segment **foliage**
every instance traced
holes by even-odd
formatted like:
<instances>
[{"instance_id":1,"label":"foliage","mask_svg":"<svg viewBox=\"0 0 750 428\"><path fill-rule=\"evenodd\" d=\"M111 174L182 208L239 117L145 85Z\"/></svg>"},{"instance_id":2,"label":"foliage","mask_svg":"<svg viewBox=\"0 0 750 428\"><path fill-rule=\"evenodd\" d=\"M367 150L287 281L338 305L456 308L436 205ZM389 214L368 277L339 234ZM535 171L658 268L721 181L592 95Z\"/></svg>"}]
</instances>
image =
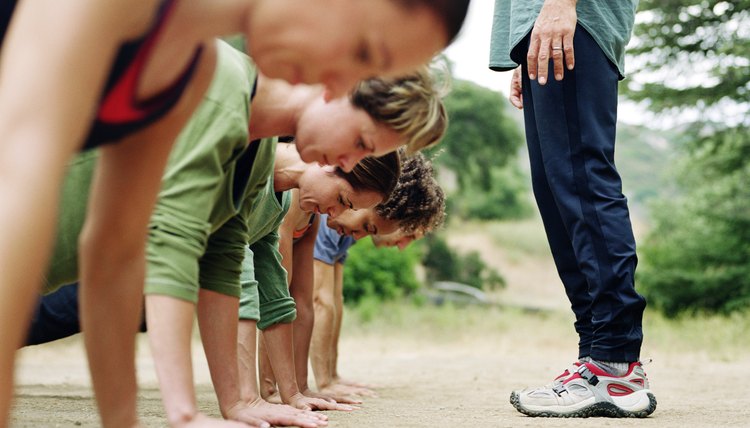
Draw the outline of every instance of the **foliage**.
<instances>
[{"instance_id":1,"label":"foliage","mask_svg":"<svg viewBox=\"0 0 750 428\"><path fill-rule=\"evenodd\" d=\"M623 192L627 196L631 210L637 209L652 200L664 197L675 191L674 186L670 183L669 168L665 168L675 160L675 154L674 147L678 146L682 139L678 132L655 130L640 126L618 123L617 130L616 164L623 181Z\"/></svg>"},{"instance_id":2,"label":"foliage","mask_svg":"<svg viewBox=\"0 0 750 428\"><path fill-rule=\"evenodd\" d=\"M646 100L654 111L682 111L689 108L701 112L701 120L706 120L706 115L713 113L715 119L748 125L748 103L750 99L750 86L747 81L750 73L750 0L641 0L639 6L639 22L636 28L634 46L630 49L631 63L636 64L637 71L631 80L628 95L635 100Z\"/></svg>"},{"instance_id":3,"label":"foliage","mask_svg":"<svg viewBox=\"0 0 750 428\"><path fill-rule=\"evenodd\" d=\"M694 186L682 197L664 202L655 211L655 226L641 252L643 262L639 273L642 290L652 304L670 316L682 313L714 312L725 313L750 308L750 189L747 185L750 180L750 163L730 173L718 174L710 173L712 167L694 168L698 165L715 162L723 157L720 153L714 153L706 158L691 158L682 180L686 186ZM726 143L720 145L719 152L726 152L731 145Z\"/></svg>"},{"instance_id":4,"label":"foliage","mask_svg":"<svg viewBox=\"0 0 750 428\"><path fill-rule=\"evenodd\" d=\"M654 305L671 315L680 313L715 312L726 313L750 307L750 193L747 187L750 177L747 159L750 154L750 114L750 1L682 0L642 0L640 4L639 24L636 29L636 44L631 51L637 71L628 87L627 96L642 101L657 113L671 115L678 120L695 119L685 129L684 155L678 177L681 190L677 196L655 208L655 226L641 250L643 263L639 274L644 292Z\"/></svg>"},{"instance_id":5,"label":"foliage","mask_svg":"<svg viewBox=\"0 0 750 428\"><path fill-rule=\"evenodd\" d=\"M435 158L436 170L448 169L454 173L456 180L456 192L449 192L453 213L465 218L515 218L529 214L529 207L525 196L528 186L523 184L522 175L518 169L517 155L523 140L518 124L508 113L508 102L499 93L464 80L456 80L445 102L449 116L450 124L442 143L431 153L442 152Z\"/></svg>"},{"instance_id":6,"label":"foliage","mask_svg":"<svg viewBox=\"0 0 750 428\"><path fill-rule=\"evenodd\" d=\"M496 168L489 172L494 183L502 183L494 185L491 191L481 193L479 192L471 194L469 198L464 198L463 205L454 207L454 212L461 217L483 220L502 219L515 219L527 217L531 212L531 207L528 202L527 192L528 188L528 177L524 175L516 168Z\"/></svg>"},{"instance_id":7,"label":"foliage","mask_svg":"<svg viewBox=\"0 0 750 428\"><path fill-rule=\"evenodd\" d=\"M350 250L345 264L343 290L344 298L347 303L356 303L368 299L377 301L394 299L411 293L419 287L419 283L416 278L415 269L419 259L419 249L413 245L400 252L395 248L376 248L370 239L359 240Z\"/></svg>"},{"instance_id":8,"label":"foliage","mask_svg":"<svg viewBox=\"0 0 750 428\"><path fill-rule=\"evenodd\" d=\"M486 265L477 251L472 251L464 255L458 254L448 246L445 240L439 234L433 234L424 239L426 250L421 262L425 267L428 282L443 281L452 281L466 284L479 289L492 289L504 287L506 282L499 273Z\"/></svg>"}]
</instances>

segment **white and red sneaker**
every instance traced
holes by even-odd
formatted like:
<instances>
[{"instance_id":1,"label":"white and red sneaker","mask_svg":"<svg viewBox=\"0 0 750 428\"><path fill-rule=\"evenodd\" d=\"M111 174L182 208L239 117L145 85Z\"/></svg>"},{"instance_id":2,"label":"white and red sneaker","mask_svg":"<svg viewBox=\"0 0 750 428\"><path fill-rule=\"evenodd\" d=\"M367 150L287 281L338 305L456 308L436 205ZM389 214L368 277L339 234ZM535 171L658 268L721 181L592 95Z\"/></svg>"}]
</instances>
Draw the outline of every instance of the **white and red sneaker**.
<instances>
[{"instance_id":1,"label":"white and red sneaker","mask_svg":"<svg viewBox=\"0 0 750 428\"><path fill-rule=\"evenodd\" d=\"M595 416L616 417L645 417L654 412L657 402L649 387L648 380L640 362L630 363L628 371L624 376L613 376L592 363L582 363L575 372L558 384L548 387L511 394L511 404L520 412L529 416L548 417L591 417Z\"/></svg>"},{"instance_id":2,"label":"white and red sneaker","mask_svg":"<svg viewBox=\"0 0 750 428\"><path fill-rule=\"evenodd\" d=\"M576 373L577 369L583 364L581 361L577 360L567 368L560 374L549 383L540 388L533 389L550 389L558 386L562 384L567 378ZM519 394L524 393L528 393L533 390L529 388L518 390L512 391L510 399L511 404L513 404Z\"/></svg>"}]
</instances>

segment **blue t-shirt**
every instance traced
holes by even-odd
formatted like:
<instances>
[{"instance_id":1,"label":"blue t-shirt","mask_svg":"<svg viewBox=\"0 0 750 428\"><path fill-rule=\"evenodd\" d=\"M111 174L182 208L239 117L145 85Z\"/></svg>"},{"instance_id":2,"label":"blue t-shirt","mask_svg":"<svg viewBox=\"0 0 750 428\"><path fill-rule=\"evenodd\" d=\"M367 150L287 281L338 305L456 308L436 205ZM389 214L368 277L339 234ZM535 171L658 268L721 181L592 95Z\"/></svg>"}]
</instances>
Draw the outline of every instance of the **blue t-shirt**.
<instances>
[{"instance_id":1,"label":"blue t-shirt","mask_svg":"<svg viewBox=\"0 0 750 428\"><path fill-rule=\"evenodd\" d=\"M323 214L320 217L320 224L314 248L314 259L321 261L328 264L344 263L347 257L348 249L357 242L352 236L339 235L337 231L327 226L327 215Z\"/></svg>"}]
</instances>

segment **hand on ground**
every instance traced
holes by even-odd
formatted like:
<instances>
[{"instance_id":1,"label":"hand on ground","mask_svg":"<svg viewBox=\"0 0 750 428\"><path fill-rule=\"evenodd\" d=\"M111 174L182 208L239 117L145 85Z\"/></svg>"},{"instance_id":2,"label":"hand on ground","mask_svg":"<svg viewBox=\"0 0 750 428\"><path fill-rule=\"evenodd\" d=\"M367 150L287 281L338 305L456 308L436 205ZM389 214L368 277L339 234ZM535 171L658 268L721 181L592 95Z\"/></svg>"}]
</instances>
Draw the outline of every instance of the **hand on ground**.
<instances>
[{"instance_id":1,"label":"hand on ground","mask_svg":"<svg viewBox=\"0 0 750 428\"><path fill-rule=\"evenodd\" d=\"M354 396L339 395L335 396L330 395L319 392L315 392L307 388L303 393L303 395L315 398L319 398L331 402L335 402L345 404L362 404L362 400Z\"/></svg>"},{"instance_id":2,"label":"hand on ground","mask_svg":"<svg viewBox=\"0 0 750 428\"><path fill-rule=\"evenodd\" d=\"M349 411L357 409L352 406L328 401L323 399L310 397L306 396L301 393L297 393L291 396L288 404L298 409L309 410L326 410Z\"/></svg>"},{"instance_id":3,"label":"hand on ground","mask_svg":"<svg viewBox=\"0 0 750 428\"><path fill-rule=\"evenodd\" d=\"M247 417L241 422L211 418L201 413L196 413L190 420L183 423L175 424L171 424L171 426L181 428L246 428L250 427L255 428L270 428L270 424L266 421L262 419L254 417Z\"/></svg>"},{"instance_id":4,"label":"hand on ground","mask_svg":"<svg viewBox=\"0 0 750 428\"><path fill-rule=\"evenodd\" d=\"M327 425L327 417L310 411L301 410L285 405L271 404L259 398L250 403L239 403L227 411L228 418L239 421L245 422L259 419L267 422L266 426L272 425L277 426L298 426L304 428L315 428L322 427Z\"/></svg>"},{"instance_id":5,"label":"hand on ground","mask_svg":"<svg viewBox=\"0 0 750 428\"><path fill-rule=\"evenodd\" d=\"M377 397L377 393L373 390L366 388L350 386L338 383L334 383L322 388L321 388L319 392L328 395L336 397L337 396L349 396L372 397Z\"/></svg>"},{"instance_id":6,"label":"hand on ground","mask_svg":"<svg viewBox=\"0 0 750 428\"><path fill-rule=\"evenodd\" d=\"M341 378L340 376L334 376L332 383L336 384L340 384L348 386L367 389L374 390L378 387L376 385L360 382L345 378Z\"/></svg>"}]
</instances>

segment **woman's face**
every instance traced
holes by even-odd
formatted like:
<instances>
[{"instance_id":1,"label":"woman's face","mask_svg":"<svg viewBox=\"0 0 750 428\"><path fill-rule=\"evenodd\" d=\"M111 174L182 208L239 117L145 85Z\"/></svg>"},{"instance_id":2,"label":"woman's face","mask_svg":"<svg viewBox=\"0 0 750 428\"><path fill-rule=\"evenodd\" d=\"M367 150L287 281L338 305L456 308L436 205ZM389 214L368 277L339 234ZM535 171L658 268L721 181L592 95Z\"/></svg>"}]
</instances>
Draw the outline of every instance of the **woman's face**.
<instances>
[{"instance_id":1,"label":"woman's face","mask_svg":"<svg viewBox=\"0 0 750 428\"><path fill-rule=\"evenodd\" d=\"M343 97L327 101L323 97L319 97L306 108L299 117L295 134L295 144L302 160L308 163L317 163L337 166L348 173L362 159L367 156L380 156L394 151L404 144L404 140L397 132L385 125L376 122L364 111L353 106L347 97Z\"/></svg>"},{"instance_id":2,"label":"woman's face","mask_svg":"<svg viewBox=\"0 0 750 428\"><path fill-rule=\"evenodd\" d=\"M354 211L349 210L334 218L329 217L327 221L328 227L336 230L339 234L351 236L358 240L369 235L373 236L390 234L398 230L399 226L398 222L394 220L389 220L377 214L375 208Z\"/></svg>"},{"instance_id":3,"label":"woman's face","mask_svg":"<svg viewBox=\"0 0 750 428\"><path fill-rule=\"evenodd\" d=\"M334 98L349 93L357 81L376 76L396 76L405 74L426 63L447 44L447 35L441 21L429 8L422 6L406 9L395 0L273 0L259 3L249 15L246 33L249 53L261 71L269 77L284 79L292 83L323 83Z\"/></svg>"},{"instance_id":4,"label":"woman's face","mask_svg":"<svg viewBox=\"0 0 750 428\"><path fill-rule=\"evenodd\" d=\"M333 167L329 166L310 165L300 179L299 184L299 204L301 209L306 212L323 213L335 218L344 211L371 208L383 201L383 195L374 191L363 191L355 192L350 184L344 179L336 175L333 171Z\"/></svg>"}]
</instances>

